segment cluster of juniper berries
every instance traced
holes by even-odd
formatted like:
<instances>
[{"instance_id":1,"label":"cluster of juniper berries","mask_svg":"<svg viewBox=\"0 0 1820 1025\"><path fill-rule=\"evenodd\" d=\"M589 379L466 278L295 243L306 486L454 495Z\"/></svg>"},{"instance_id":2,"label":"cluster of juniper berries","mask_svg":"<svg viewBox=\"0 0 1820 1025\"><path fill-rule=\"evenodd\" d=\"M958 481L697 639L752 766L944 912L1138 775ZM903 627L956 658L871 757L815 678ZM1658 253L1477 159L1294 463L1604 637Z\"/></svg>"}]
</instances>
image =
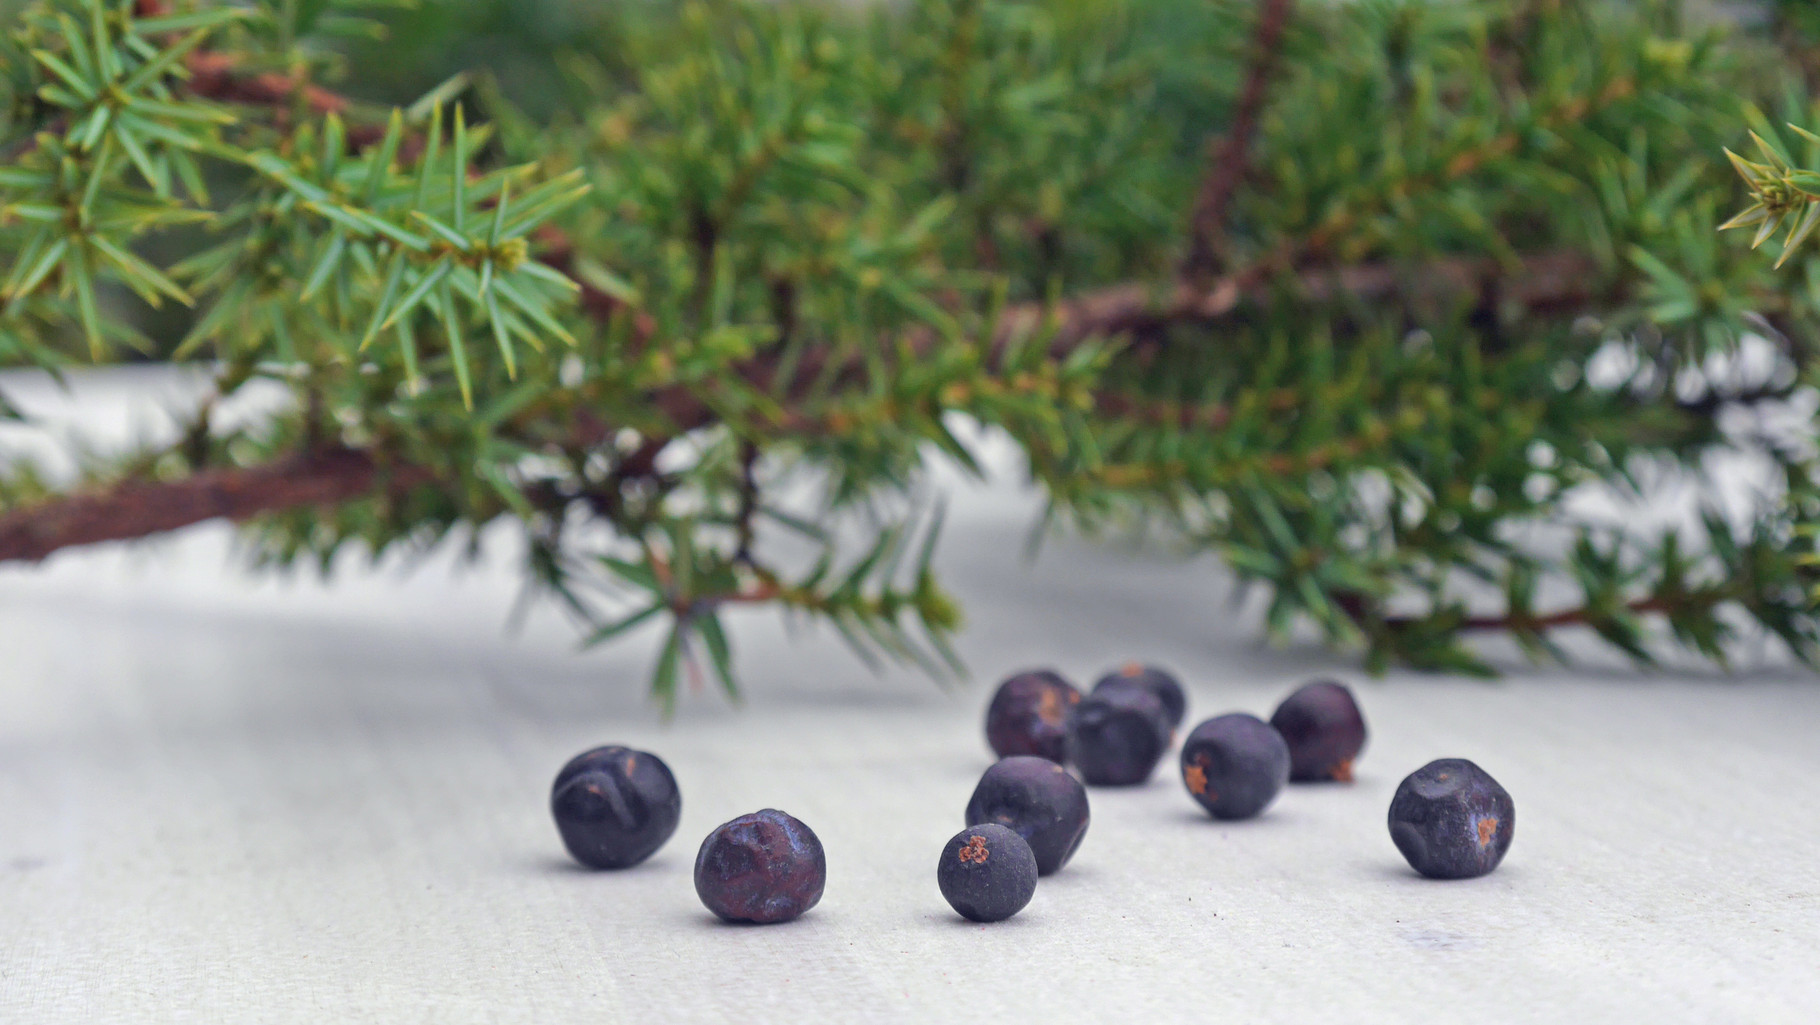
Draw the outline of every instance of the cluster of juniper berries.
<instances>
[{"instance_id":1,"label":"cluster of juniper berries","mask_svg":"<svg viewBox=\"0 0 1820 1025\"><path fill-rule=\"evenodd\" d=\"M1186 713L1186 693L1173 675L1157 667L1131 664L1101 678L1087 695L1047 668L1014 674L1000 685L987 708L985 734L999 760L984 772L965 809L966 827L946 842L936 869L939 890L958 914L977 922L1001 921L1020 912L1034 896L1038 879L1064 867L1081 844L1091 818L1085 785L1128 786L1145 783L1172 747ZM1191 798L1218 820L1247 819L1264 812L1289 782L1349 782L1368 733L1352 691L1337 682L1319 681L1301 686L1282 701L1268 722L1239 711L1204 720L1186 735L1179 756L1182 781ZM680 816L680 792L668 767L655 755L610 745L575 756L556 776L550 804L564 843L577 860L593 868L624 868L644 861L674 833ZM710 832L700 848L694 870L695 889L705 906L726 921L774 923L792 920L816 905L826 882L824 848L810 827L784 812L767 809L733 819ZM1467 759L1437 759L1403 779L1389 805L1390 838L1414 869L1430 879L1479 877L1498 867L1515 832L1512 797L1489 774Z\"/></svg>"},{"instance_id":2,"label":"cluster of juniper berries","mask_svg":"<svg viewBox=\"0 0 1820 1025\"><path fill-rule=\"evenodd\" d=\"M675 833L680 816L680 791L668 766L655 755L618 746L603 746L575 756L559 771L552 788L551 807L560 834L572 857L591 868L624 869L644 861ZM707 836L697 854L694 876L697 894L708 909L724 920L764 924L791 921L819 903L826 880L825 854L816 833L798 819L776 809L764 809L723 823Z\"/></svg>"}]
</instances>

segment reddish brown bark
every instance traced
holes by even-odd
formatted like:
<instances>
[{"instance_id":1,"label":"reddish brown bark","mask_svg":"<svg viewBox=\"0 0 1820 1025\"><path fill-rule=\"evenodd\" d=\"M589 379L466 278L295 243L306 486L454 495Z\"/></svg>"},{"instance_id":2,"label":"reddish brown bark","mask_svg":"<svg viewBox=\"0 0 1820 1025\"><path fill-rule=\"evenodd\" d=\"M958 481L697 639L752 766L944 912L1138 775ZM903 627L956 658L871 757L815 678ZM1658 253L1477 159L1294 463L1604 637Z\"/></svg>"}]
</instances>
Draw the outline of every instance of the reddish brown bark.
<instances>
[{"instance_id":1,"label":"reddish brown bark","mask_svg":"<svg viewBox=\"0 0 1820 1025\"><path fill-rule=\"evenodd\" d=\"M432 479L422 468L393 466L381 471L370 452L337 449L285 458L268 466L209 470L175 482L127 480L91 492L59 497L0 515L0 560L39 560L64 547L144 537L215 518L238 520L285 509L332 505L370 495L377 487L406 488ZM1241 272L1208 282L1120 285L1080 295L1050 307L1027 303L1007 310L990 344L996 356L1045 326L1052 329L1051 354L1065 354L1090 339L1150 331L1172 323L1218 320L1247 300L1268 297L1271 274L1288 269L1282 260L1264 260ZM1545 313L1569 309L1590 299L1595 266L1581 254L1551 252L1511 269L1485 260L1446 260L1414 272L1385 265L1302 272L1297 288L1304 299L1318 301L1346 293L1365 300L1400 293L1413 297L1481 293L1496 280L1503 300ZM1292 0L1262 0L1251 66L1232 125L1217 149L1195 209L1194 247L1189 266L1213 267L1212 247L1243 174ZM349 101L333 92L278 72L242 73L231 57L202 50L187 58L192 93L220 101L286 108L299 99L316 114L344 111ZM1225 409L1143 404L1103 395L1099 411L1215 429L1227 419ZM824 426L791 406L802 386L778 380L775 361L760 357L737 369L751 384L781 396L784 410L778 428L814 431ZM680 432L713 423L715 414L691 387L675 386L649 396ZM559 231L547 227L538 233L541 260L566 273L573 267L573 246ZM622 308L616 299L583 283L580 301L585 313L602 322ZM571 427L580 445L598 444L614 429L584 412ZM796 382L815 380L830 356L810 352L798 363ZM356 147L378 140L377 128L355 126L349 140ZM655 333L654 321L640 311L632 328L641 341ZM939 340L927 331L911 338L913 352L928 352ZM161 0L139 0L135 9L142 17L164 12ZM646 450L661 450L664 438L649 439Z\"/></svg>"},{"instance_id":2,"label":"reddish brown bark","mask_svg":"<svg viewBox=\"0 0 1820 1025\"><path fill-rule=\"evenodd\" d=\"M1597 267L1590 257L1573 251L1556 251L1529 257L1513 268L1488 259L1446 259L1415 268L1386 265L1364 265L1302 272L1293 292L1302 301L1325 302L1344 296L1367 300L1399 295L1413 303L1482 292L1489 283L1498 282L1504 300L1538 314L1551 314L1579 306L1596 297ZM1054 318L1053 353L1065 353L1090 338L1153 330L1168 324L1216 320L1232 312L1243 299L1267 300L1272 285L1260 268L1221 278L1207 288L1183 281L1160 287L1132 283L1087 293L1046 310L1040 305L1016 306L1007 311L992 344L999 351Z\"/></svg>"},{"instance_id":3,"label":"reddish brown bark","mask_svg":"<svg viewBox=\"0 0 1820 1025\"><path fill-rule=\"evenodd\" d=\"M297 96L300 88L303 100L310 110L318 114L340 113L350 105L345 98L331 91L309 83L300 84L294 77L275 72L247 74L238 71L233 57L209 51L196 51L185 62L190 75L186 88L196 95L222 102L251 104L283 108Z\"/></svg>"},{"instance_id":4,"label":"reddish brown bark","mask_svg":"<svg viewBox=\"0 0 1820 1025\"><path fill-rule=\"evenodd\" d=\"M1514 629L1528 629L1538 631L1585 624L1601 620L1606 613L1588 608L1573 608L1538 616L1518 617L1507 615L1496 615L1468 617L1460 622L1458 629L1472 631L1504 631ZM1663 598L1631 600L1625 607L1627 612L1637 615L1672 612L1676 606ZM1394 628L1410 625L1409 619L1397 617L1386 620L1386 624Z\"/></svg>"},{"instance_id":5,"label":"reddish brown bark","mask_svg":"<svg viewBox=\"0 0 1820 1025\"><path fill-rule=\"evenodd\" d=\"M1293 9L1293 0L1262 0L1251 46L1251 61L1231 125L1214 149L1208 173L1203 181L1193 211L1190 251L1184 265L1185 276L1201 279L1218 271L1218 242L1223 232L1230 203L1248 170L1250 146L1255 135L1284 34Z\"/></svg>"},{"instance_id":6,"label":"reddish brown bark","mask_svg":"<svg viewBox=\"0 0 1820 1025\"><path fill-rule=\"evenodd\" d=\"M63 547L144 537L215 518L242 520L264 513L300 507L332 505L366 496L381 486L404 488L429 481L428 471L397 465L382 471L368 452L337 449L290 458L268 466L207 471L175 482L124 481L102 490L54 499L0 515L0 560L39 560ZM1298 285L1306 298L1321 301L1343 293L1367 300L1398 292L1415 297L1472 294L1493 278L1503 279L1505 299L1542 312L1559 311L1587 301L1596 268L1581 254L1562 252L1533 257L1514 272L1491 261L1446 260L1415 272L1384 266L1353 267L1305 275ZM1175 322L1217 319L1234 310L1243 297L1261 298L1266 292L1263 282L1228 278L1206 292L1179 284L1158 289L1131 284L1092 292L1047 309L1030 304L1008 310L992 343L999 352L1054 317L1053 353L1060 355L1086 341ZM1143 403L1117 396L1103 396L1099 412L1111 416L1131 416L1216 430L1227 418L1223 408ZM650 401L682 432L714 422L715 414L692 388L677 386L654 393ZM757 386L770 387L776 368L765 360L753 360L739 371ZM786 403L779 429L812 431L821 425ZM574 425L594 443L611 434L610 426L592 420ZM812 355L798 380L811 380L820 363ZM916 339L918 349L934 345L934 336Z\"/></svg>"},{"instance_id":7,"label":"reddish brown bark","mask_svg":"<svg viewBox=\"0 0 1820 1025\"><path fill-rule=\"evenodd\" d=\"M0 561L39 561L62 548L108 541L136 539L217 518L242 521L262 513L311 506L329 506L371 494L381 486L402 489L429 480L429 473L414 467L380 468L369 453L346 449L337 449L290 457L266 466L210 470L176 481L126 480L93 492L75 494L32 505L0 515Z\"/></svg>"}]
</instances>

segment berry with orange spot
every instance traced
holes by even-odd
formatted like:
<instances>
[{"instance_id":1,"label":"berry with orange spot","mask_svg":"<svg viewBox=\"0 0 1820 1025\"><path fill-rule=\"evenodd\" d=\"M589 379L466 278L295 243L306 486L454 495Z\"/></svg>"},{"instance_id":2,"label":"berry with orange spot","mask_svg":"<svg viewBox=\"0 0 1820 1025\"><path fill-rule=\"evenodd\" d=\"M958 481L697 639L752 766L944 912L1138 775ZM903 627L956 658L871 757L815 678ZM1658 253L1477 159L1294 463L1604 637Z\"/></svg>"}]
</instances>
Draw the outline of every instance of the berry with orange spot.
<instances>
[{"instance_id":1,"label":"berry with orange spot","mask_svg":"<svg viewBox=\"0 0 1820 1025\"><path fill-rule=\"evenodd\" d=\"M993 696L986 713L986 733L989 744L997 756L1032 755L1058 762L1064 761L1067 718L1081 698L1079 690L1056 672L1045 668L1017 673L1003 681Z\"/></svg>"},{"instance_id":2,"label":"berry with orange spot","mask_svg":"<svg viewBox=\"0 0 1820 1025\"><path fill-rule=\"evenodd\" d=\"M1184 783L1191 796L1216 819L1245 819L1259 814L1275 799L1289 779L1290 751L1280 734L1268 724L1250 714L1234 713L1206 720L1194 728L1184 742L1180 756Z\"/></svg>"},{"instance_id":3,"label":"berry with orange spot","mask_svg":"<svg viewBox=\"0 0 1820 1025\"><path fill-rule=\"evenodd\" d=\"M961 916L976 922L997 922L1015 915L1029 903L1034 894L1038 875L1037 860L1028 843L1017 832L995 822L971 825L950 839L944 848L938 865L937 882L944 897Z\"/></svg>"},{"instance_id":4,"label":"berry with orange spot","mask_svg":"<svg viewBox=\"0 0 1820 1025\"><path fill-rule=\"evenodd\" d=\"M1486 875L1498 866L1509 849L1514 833L1514 804L1510 795L1496 780L1469 759L1442 759L1431 762L1403 780L1391 802L1388 819L1392 840L1411 866L1425 876L1438 879L1462 879Z\"/></svg>"},{"instance_id":5,"label":"berry with orange spot","mask_svg":"<svg viewBox=\"0 0 1820 1025\"><path fill-rule=\"evenodd\" d=\"M1290 780L1298 782L1327 781L1350 782L1353 777L1353 766L1365 744L1367 732L1363 716L1351 691L1344 685L1330 680L1307 683L1284 699L1269 720L1287 743L1291 756Z\"/></svg>"}]
</instances>

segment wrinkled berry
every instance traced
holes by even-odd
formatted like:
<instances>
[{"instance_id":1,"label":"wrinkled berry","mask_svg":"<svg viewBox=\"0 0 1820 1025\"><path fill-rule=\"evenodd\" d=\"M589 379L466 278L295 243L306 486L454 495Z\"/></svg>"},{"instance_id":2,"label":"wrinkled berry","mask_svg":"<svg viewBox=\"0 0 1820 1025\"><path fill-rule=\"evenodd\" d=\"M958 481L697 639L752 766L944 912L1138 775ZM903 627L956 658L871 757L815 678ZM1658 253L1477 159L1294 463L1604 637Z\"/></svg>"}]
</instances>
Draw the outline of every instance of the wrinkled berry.
<instances>
[{"instance_id":1,"label":"wrinkled berry","mask_svg":"<svg viewBox=\"0 0 1820 1025\"><path fill-rule=\"evenodd\" d=\"M1186 694L1174 675L1160 668L1132 662L1126 664L1116 671L1102 676L1094 685L1094 693L1106 687L1123 684L1133 684L1145 688L1157 697L1164 707L1172 730L1180 726L1186 715Z\"/></svg>"},{"instance_id":2,"label":"wrinkled berry","mask_svg":"<svg viewBox=\"0 0 1820 1025\"><path fill-rule=\"evenodd\" d=\"M1508 851L1514 832L1514 804L1508 792L1475 763L1464 759L1438 759L1409 775L1399 786L1390 805L1388 820L1392 839L1411 866L1425 876L1438 879L1457 879L1481 876L1495 869Z\"/></svg>"},{"instance_id":3,"label":"wrinkled berry","mask_svg":"<svg viewBox=\"0 0 1820 1025\"><path fill-rule=\"evenodd\" d=\"M987 710L986 733L990 746L997 756L1032 755L1058 762L1064 760L1067 716L1080 699L1080 692L1059 674L1047 669L1021 672L1006 679L997 690Z\"/></svg>"},{"instance_id":4,"label":"wrinkled berry","mask_svg":"<svg viewBox=\"0 0 1820 1025\"><path fill-rule=\"evenodd\" d=\"M1067 760L1078 768L1085 782L1094 785L1132 785L1145 782L1167 750L1171 733L1166 712L1157 697L1140 687L1109 687L1080 701L1069 718Z\"/></svg>"},{"instance_id":5,"label":"wrinkled berry","mask_svg":"<svg viewBox=\"0 0 1820 1025\"><path fill-rule=\"evenodd\" d=\"M615 869L632 866L648 858L675 832L680 816L680 793L669 767L655 755L619 746L604 746L582 753L563 766L552 785L551 810L566 848L577 861L594 868Z\"/></svg>"},{"instance_id":6,"label":"wrinkled berry","mask_svg":"<svg viewBox=\"0 0 1820 1025\"><path fill-rule=\"evenodd\" d=\"M768 924L792 920L816 905L822 897L826 876L825 854L818 838L806 824L779 810L766 809L732 819L714 830L706 837L697 856L694 874L696 892L707 908L725 920Z\"/></svg>"},{"instance_id":7,"label":"wrinkled berry","mask_svg":"<svg viewBox=\"0 0 1820 1025\"><path fill-rule=\"evenodd\" d=\"M959 914L978 923L1005 920L1023 909L1034 895L1038 874L1036 859L1029 845L1015 831L992 822L970 826L954 836L943 849L936 879L943 895Z\"/></svg>"},{"instance_id":8,"label":"wrinkled berry","mask_svg":"<svg viewBox=\"0 0 1820 1025\"><path fill-rule=\"evenodd\" d=\"M1353 766L1365 743L1367 732L1361 712L1350 690L1338 682L1318 681L1304 685L1288 696L1278 707L1270 720L1288 745L1291 757L1290 779L1297 782L1328 781L1350 782L1353 777Z\"/></svg>"},{"instance_id":9,"label":"wrinkled berry","mask_svg":"<svg viewBox=\"0 0 1820 1025\"><path fill-rule=\"evenodd\" d=\"M1245 819L1261 813L1276 797L1289 779L1290 755L1287 746L1275 728L1250 714L1232 713L1204 721L1192 730L1182 746L1181 763L1184 783L1192 797L1218 819Z\"/></svg>"},{"instance_id":10,"label":"wrinkled berry","mask_svg":"<svg viewBox=\"0 0 1820 1025\"><path fill-rule=\"evenodd\" d=\"M1024 838L1034 854L1039 874L1047 875L1060 869L1075 853L1089 825L1089 806L1084 786L1056 762L1033 756L1010 756L994 764L982 776L965 810L967 825L994 823L1006 826Z\"/></svg>"}]
</instances>

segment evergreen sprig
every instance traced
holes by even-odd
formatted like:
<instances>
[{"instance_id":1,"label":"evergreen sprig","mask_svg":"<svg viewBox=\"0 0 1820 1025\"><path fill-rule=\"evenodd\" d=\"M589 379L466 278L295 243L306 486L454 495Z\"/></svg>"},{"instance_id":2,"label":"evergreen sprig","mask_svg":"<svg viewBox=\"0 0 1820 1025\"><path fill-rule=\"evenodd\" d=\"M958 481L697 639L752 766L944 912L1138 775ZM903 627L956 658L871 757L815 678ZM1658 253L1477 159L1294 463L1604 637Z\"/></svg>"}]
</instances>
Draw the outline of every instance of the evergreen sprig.
<instances>
[{"instance_id":1,"label":"evergreen sprig","mask_svg":"<svg viewBox=\"0 0 1820 1025\"><path fill-rule=\"evenodd\" d=\"M398 342L408 366L415 365L414 326L423 319L439 324L465 399L471 401L464 337L470 322L489 330L510 372L516 340L539 346L545 337L574 341L550 313L574 282L528 258L526 235L586 192L576 172L539 181L535 164L476 174L473 159L488 133L469 130L457 107L446 156L441 105L432 105L417 133L415 170L398 166L406 118L395 110L378 144L350 153L347 129L332 100L320 119L280 131L181 88L199 72L185 60L235 26L289 47L315 28L347 30L359 25L321 3L297 5L292 18L227 6L139 18L135 4L85 0L33 6L9 38L11 55L29 54L30 65L14 76L13 108L29 107L42 124L0 178L0 219L28 227L0 293L8 308L40 294L72 306L95 358L106 355L109 337L97 295L106 281L121 283L154 307L168 299L195 306L189 285L210 300L177 357L207 342L295 361L297 335L339 336L351 342L349 358L381 336ZM167 269L156 266L133 251L136 237L199 222L229 238ZM206 179L210 160L250 172L245 194L221 208L213 207ZM46 359L53 351L16 332L0 342ZM364 317L365 330L349 332L355 316Z\"/></svg>"},{"instance_id":2,"label":"evergreen sprig","mask_svg":"<svg viewBox=\"0 0 1820 1025\"><path fill-rule=\"evenodd\" d=\"M1796 4L1757 29L1685 18L1678 3L1430 0L1334 5L1198 0L932 0L854 8L724 1L615 5L550 66L550 92L462 68L403 109L360 101L362 41L401 17L384 3L34 0L0 42L0 365L116 358L124 342L206 366L216 385L178 444L96 464L71 486L19 462L0 469L0 557L41 558L68 545L139 536L219 515L248 521L262 562L329 566L341 550L419 548L503 519L523 528L530 586L580 618L590 644L656 631L655 695L669 708L692 678L736 692L725 610L763 605L832 625L859 653L953 674L958 610L931 573L936 530L921 472L935 451L974 468L966 421L1015 440L1050 501L1049 526L1143 531L1159 542L1213 553L1267 592L1272 635L1310 626L1368 661L1490 673L1475 633L1503 630L1535 659L1562 658L1557 632L1580 627L1644 663L1674 645L1723 665L1752 631L1815 663L1820 501L1811 428L1770 427L1815 386L1820 266L1804 245L1820 216L1820 155L1811 126L1814 41ZM253 427L215 423L216 404L260 379L289 388L293 407ZM1644 504L1693 493L1677 524L1653 531L1599 512L1601 493ZM174 346L129 328L127 298L195 309ZM1775 478L1762 495L1721 495L1713 466L1746 459ZM1780 261L1757 258L1735 227L1788 232ZM1750 205L1719 155L1748 133L1761 161L1733 157Z\"/></svg>"}]
</instances>

